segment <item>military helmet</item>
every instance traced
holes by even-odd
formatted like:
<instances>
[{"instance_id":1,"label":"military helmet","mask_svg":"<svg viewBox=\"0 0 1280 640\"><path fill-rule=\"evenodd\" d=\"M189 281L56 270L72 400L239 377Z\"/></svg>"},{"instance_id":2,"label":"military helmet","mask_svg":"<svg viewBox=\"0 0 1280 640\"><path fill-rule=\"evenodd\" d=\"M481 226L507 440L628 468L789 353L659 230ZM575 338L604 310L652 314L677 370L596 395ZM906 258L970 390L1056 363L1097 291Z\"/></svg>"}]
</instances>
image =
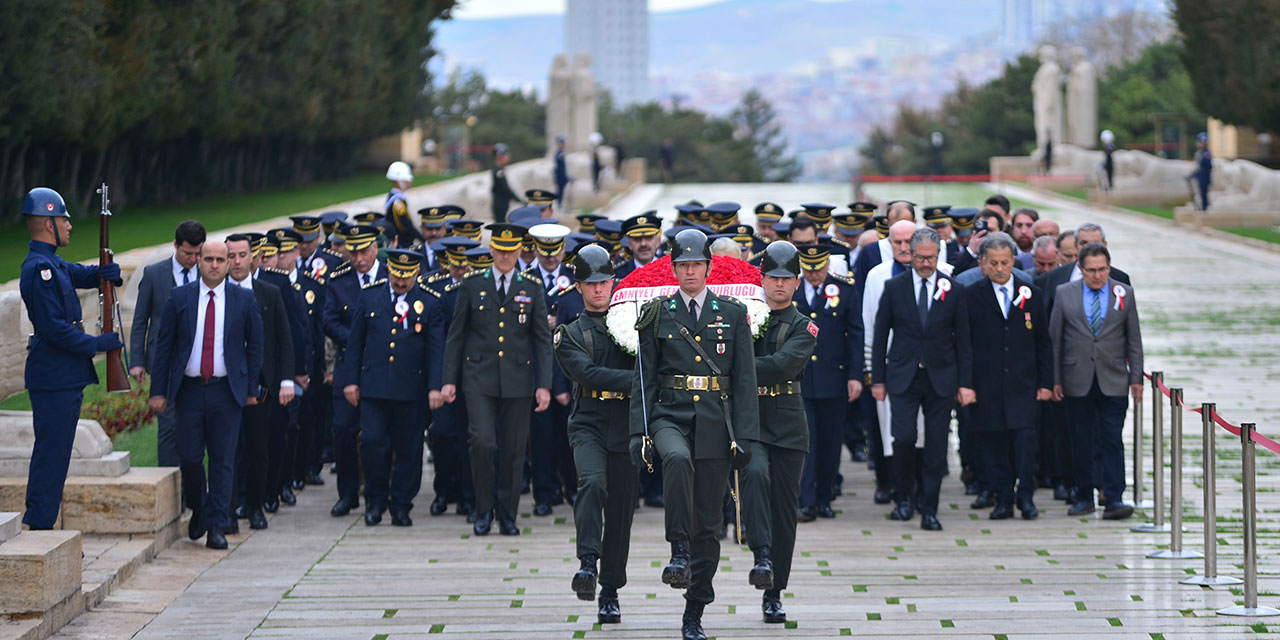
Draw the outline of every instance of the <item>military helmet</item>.
<instances>
[{"instance_id":1,"label":"military helmet","mask_svg":"<svg viewBox=\"0 0 1280 640\"><path fill-rule=\"evenodd\" d=\"M707 236L701 231L694 229L687 229L678 233L672 241L672 263L694 261L711 261L712 257Z\"/></svg>"},{"instance_id":2,"label":"military helmet","mask_svg":"<svg viewBox=\"0 0 1280 640\"><path fill-rule=\"evenodd\" d=\"M609 253L605 248L595 244L591 244L580 249L573 258L574 274L576 281L590 283L614 279L614 273Z\"/></svg>"},{"instance_id":3,"label":"military helmet","mask_svg":"<svg viewBox=\"0 0 1280 640\"><path fill-rule=\"evenodd\" d=\"M762 275L781 278L801 276L801 270L799 252L793 243L783 240L779 240L771 243L765 247L759 267Z\"/></svg>"},{"instance_id":4,"label":"military helmet","mask_svg":"<svg viewBox=\"0 0 1280 640\"><path fill-rule=\"evenodd\" d=\"M43 187L38 187L31 190L27 195L21 210L22 215L56 217L70 217L63 199L57 191Z\"/></svg>"}]
</instances>

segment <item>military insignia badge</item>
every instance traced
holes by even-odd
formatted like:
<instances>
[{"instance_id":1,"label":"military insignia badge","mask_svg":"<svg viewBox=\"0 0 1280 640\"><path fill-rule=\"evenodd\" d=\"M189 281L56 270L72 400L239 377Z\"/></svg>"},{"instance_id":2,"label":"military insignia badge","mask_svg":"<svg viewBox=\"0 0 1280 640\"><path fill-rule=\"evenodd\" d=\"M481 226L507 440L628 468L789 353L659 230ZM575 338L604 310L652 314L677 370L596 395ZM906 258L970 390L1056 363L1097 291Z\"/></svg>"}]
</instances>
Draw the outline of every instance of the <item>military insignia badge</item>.
<instances>
[{"instance_id":1,"label":"military insignia badge","mask_svg":"<svg viewBox=\"0 0 1280 640\"><path fill-rule=\"evenodd\" d=\"M819 329L817 325L813 322L809 320L808 326L808 330L814 337L818 336Z\"/></svg>"},{"instance_id":2,"label":"military insignia badge","mask_svg":"<svg viewBox=\"0 0 1280 640\"><path fill-rule=\"evenodd\" d=\"M415 323L414 328L415 333L421 333L422 331L422 324L420 323Z\"/></svg>"},{"instance_id":3,"label":"military insignia badge","mask_svg":"<svg viewBox=\"0 0 1280 640\"><path fill-rule=\"evenodd\" d=\"M723 343L718 343L716 347L716 349L717 353L723 355L725 352L725 344Z\"/></svg>"},{"instance_id":4,"label":"military insignia badge","mask_svg":"<svg viewBox=\"0 0 1280 640\"><path fill-rule=\"evenodd\" d=\"M50 269L43 269L40 273L41 278L45 281L50 281L52 276Z\"/></svg>"},{"instance_id":5,"label":"military insignia badge","mask_svg":"<svg viewBox=\"0 0 1280 640\"><path fill-rule=\"evenodd\" d=\"M305 299L308 304L314 304L316 297L314 290L308 290L305 294Z\"/></svg>"},{"instance_id":6,"label":"military insignia badge","mask_svg":"<svg viewBox=\"0 0 1280 640\"><path fill-rule=\"evenodd\" d=\"M518 315L518 323L522 325L526 323L527 315L522 313Z\"/></svg>"},{"instance_id":7,"label":"military insignia badge","mask_svg":"<svg viewBox=\"0 0 1280 640\"><path fill-rule=\"evenodd\" d=\"M560 342L561 338L561 332L557 331L553 334L553 345L558 346Z\"/></svg>"},{"instance_id":8,"label":"military insignia badge","mask_svg":"<svg viewBox=\"0 0 1280 640\"><path fill-rule=\"evenodd\" d=\"M422 314L424 309L424 303L420 300L414 302L413 307L414 311L418 314Z\"/></svg>"}]
</instances>

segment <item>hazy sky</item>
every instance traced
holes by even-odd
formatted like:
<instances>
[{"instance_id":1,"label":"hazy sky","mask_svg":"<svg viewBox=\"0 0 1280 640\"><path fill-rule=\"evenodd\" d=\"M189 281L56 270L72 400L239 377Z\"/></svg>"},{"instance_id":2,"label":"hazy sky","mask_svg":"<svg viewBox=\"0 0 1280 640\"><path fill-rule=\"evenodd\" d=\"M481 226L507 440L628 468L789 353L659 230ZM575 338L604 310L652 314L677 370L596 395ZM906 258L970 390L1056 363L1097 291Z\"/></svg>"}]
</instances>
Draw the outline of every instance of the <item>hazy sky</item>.
<instances>
[{"instance_id":1,"label":"hazy sky","mask_svg":"<svg viewBox=\"0 0 1280 640\"><path fill-rule=\"evenodd\" d=\"M469 19L541 14L559 14L565 11L566 0L460 0L458 7L454 9L453 14L456 19ZM657 12L679 10L720 3L729 0L649 0L650 11Z\"/></svg>"}]
</instances>

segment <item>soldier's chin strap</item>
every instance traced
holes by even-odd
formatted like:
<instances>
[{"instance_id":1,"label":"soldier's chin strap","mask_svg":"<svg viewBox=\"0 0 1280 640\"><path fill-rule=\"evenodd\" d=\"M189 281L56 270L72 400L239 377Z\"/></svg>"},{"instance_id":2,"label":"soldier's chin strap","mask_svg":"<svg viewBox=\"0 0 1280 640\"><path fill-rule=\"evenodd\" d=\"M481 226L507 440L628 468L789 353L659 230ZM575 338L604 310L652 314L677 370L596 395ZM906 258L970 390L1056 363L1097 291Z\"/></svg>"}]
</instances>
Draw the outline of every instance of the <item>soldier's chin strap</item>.
<instances>
[{"instance_id":1,"label":"soldier's chin strap","mask_svg":"<svg viewBox=\"0 0 1280 640\"><path fill-rule=\"evenodd\" d=\"M61 245L61 240L57 222L55 217L48 217L49 220L52 226L53 234L55 242L54 243L55 249Z\"/></svg>"}]
</instances>

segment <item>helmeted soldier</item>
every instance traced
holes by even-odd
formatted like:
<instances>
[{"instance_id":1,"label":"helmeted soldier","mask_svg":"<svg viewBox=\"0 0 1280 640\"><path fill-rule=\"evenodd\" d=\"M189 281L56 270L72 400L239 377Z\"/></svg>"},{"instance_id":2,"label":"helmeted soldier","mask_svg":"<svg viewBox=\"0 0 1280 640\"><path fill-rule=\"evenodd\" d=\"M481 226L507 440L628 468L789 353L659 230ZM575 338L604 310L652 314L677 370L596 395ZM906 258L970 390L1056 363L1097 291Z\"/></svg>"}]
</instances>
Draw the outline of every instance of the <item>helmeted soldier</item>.
<instances>
[{"instance_id":1,"label":"helmeted soldier","mask_svg":"<svg viewBox=\"0 0 1280 640\"><path fill-rule=\"evenodd\" d=\"M384 204L384 219L389 222L394 239L392 246L399 248L408 248L423 241L423 236L415 227L410 216L408 203L405 191L411 187L414 178L411 167L402 160L390 163L386 176L393 184Z\"/></svg>"}]
</instances>

